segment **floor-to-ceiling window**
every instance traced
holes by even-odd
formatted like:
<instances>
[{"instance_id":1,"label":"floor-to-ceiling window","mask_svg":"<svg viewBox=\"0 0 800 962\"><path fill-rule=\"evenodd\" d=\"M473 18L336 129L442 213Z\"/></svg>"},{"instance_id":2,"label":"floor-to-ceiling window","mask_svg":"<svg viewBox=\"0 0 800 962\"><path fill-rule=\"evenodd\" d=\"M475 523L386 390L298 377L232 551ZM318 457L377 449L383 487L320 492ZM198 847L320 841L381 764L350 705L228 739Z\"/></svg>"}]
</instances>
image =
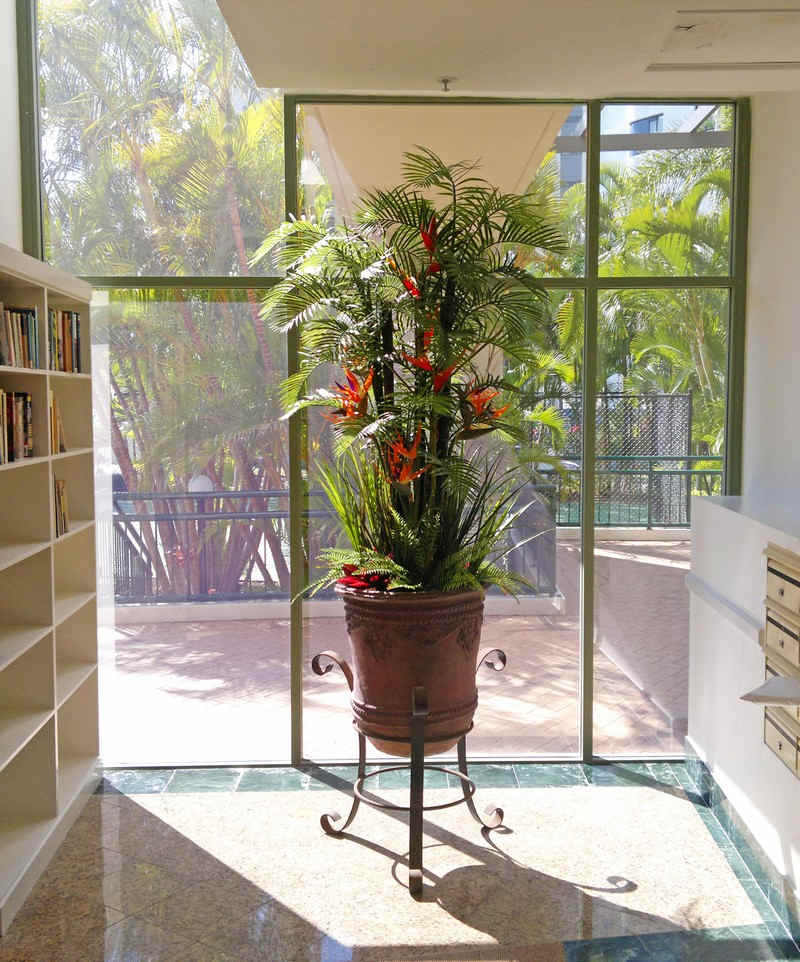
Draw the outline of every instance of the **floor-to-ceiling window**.
<instances>
[{"instance_id":1,"label":"floor-to-ceiling window","mask_svg":"<svg viewBox=\"0 0 800 962\"><path fill-rule=\"evenodd\" d=\"M291 211L333 226L353 217L359 191L400 180L403 151L424 143L448 160L475 159L481 175L508 190L537 191L565 234L566 254L527 265L548 290L548 321L530 334L543 359L536 371L507 369L530 414L531 441L543 446L554 463L537 464L527 486L536 506L515 536L540 535L511 558L533 586L518 602L490 595L483 641L509 650L507 673L483 679L472 750L488 756L680 753L685 724L690 496L724 491L728 413L732 323L739 315L732 269L735 105L499 102L282 96L255 86L213 0L150 0L127 6L44 0L38 9L45 256L95 283L99 542L101 546L103 754L109 762L167 763L347 758L354 750L343 683L310 674L309 655L347 642L336 600L290 601L313 572L316 552L339 536L314 485L314 466L332 453L329 424L310 415L305 426L281 420L279 382L293 363L297 344L274 332L260 304L276 273L268 259L252 262L260 242Z\"/></svg>"}]
</instances>

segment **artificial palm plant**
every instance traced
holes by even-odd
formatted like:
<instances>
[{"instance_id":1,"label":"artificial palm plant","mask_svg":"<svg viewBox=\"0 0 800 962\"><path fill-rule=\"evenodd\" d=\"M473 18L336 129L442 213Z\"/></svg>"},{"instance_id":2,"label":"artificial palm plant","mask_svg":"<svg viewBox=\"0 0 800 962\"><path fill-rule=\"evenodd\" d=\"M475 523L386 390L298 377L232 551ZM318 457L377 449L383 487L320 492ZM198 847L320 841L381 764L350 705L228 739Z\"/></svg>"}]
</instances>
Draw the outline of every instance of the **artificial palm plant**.
<instances>
[{"instance_id":1,"label":"artificial palm plant","mask_svg":"<svg viewBox=\"0 0 800 962\"><path fill-rule=\"evenodd\" d=\"M355 224L328 230L306 219L287 222L267 237L257 257L278 257L287 275L266 297L263 311L282 332L300 326L300 370L283 384L287 413L320 405L337 434L337 463L318 466L321 482L349 540L350 549L327 549L323 556L330 570L314 588L340 581L349 588L454 592L495 585L512 592L522 580L501 564L510 527L525 508L518 495L529 474L523 467L546 459L545 452L531 449L529 420L537 419L557 433L561 425L555 412L541 407L527 412L517 403L519 379L505 379L504 362L527 368L534 377L558 369L559 359L536 351L532 334L544 319L544 290L525 266L564 249L562 237L540 195L505 193L478 177L474 163L447 164L429 149L405 154L405 182L392 189L368 192L362 200Z\"/></svg>"}]
</instances>

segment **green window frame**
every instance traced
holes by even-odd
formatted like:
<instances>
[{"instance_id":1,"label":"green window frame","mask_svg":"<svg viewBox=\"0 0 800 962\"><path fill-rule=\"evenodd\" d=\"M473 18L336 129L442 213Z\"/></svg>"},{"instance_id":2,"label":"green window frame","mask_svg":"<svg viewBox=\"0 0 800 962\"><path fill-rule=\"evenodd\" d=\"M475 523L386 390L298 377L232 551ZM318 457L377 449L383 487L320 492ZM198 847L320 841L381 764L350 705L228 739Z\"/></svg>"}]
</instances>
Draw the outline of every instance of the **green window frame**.
<instances>
[{"instance_id":1,"label":"green window frame","mask_svg":"<svg viewBox=\"0 0 800 962\"><path fill-rule=\"evenodd\" d=\"M746 319L750 133L750 101L746 98L621 98L588 100L437 96L337 95L308 93L284 95L285 215L298 214L297 108L306 104L421 105L476 105L585 104L587 109L586 160L586 265L583 277L541 278L544 288L584 290L584 342L583 411L594 411L596 400L598 301L601 291L624 288L657 289L703 287L729 290L728 355L723 492L728 495L741 495L745 328ZM734 107L733 183L729 272L723 276L693 277L603 277L599 276L600 170L600 118L605 104L730 104ZM36 16L35 0L17 0L18 55L24 252L43 260L43 235ZM594 418L587 418L584 424L581 493L579 756L585 762L596 760L593 748L594 679L593 674L595 574L594 569L595 523L593 501L596 468ZM289 422L289 521L291 582L290 649L291 734L290 763L303 762L303 591L306 575L302 544L304 505L301 480L302 430L301 414L295 414ZM267 289L279 281L274 277L242 277L207 276L88 276L83 278L98 289L165 288L231 289ZM289 374L298 369L298 337L293 331L288 340Z\"/></svg>"}]
</instances>

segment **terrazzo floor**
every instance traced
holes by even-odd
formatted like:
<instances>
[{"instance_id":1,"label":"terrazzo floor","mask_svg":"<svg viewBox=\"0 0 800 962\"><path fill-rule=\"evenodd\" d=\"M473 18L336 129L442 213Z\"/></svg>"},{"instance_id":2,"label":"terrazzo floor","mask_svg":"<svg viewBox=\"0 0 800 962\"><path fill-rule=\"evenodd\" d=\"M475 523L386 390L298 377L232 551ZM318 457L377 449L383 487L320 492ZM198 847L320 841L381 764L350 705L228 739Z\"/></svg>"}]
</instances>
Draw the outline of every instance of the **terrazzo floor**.
<instances>
[{"instance_id":1,"label":"terrazzo floor","mask_svg":"<svg viewBox=\"0 0 800 962\"><path fill-rule=\"evenodd\" d=\"M715 960L800 959L800 952L765 899L753 876L694 791L681 764L598 765L472 765L480 805L495 803L504 807L506 828L483 834L463 806L425 814L425 889L419 902L406 891L408 832L405 816L362 807L344 838L327 838L319 828L320 813L346 809L354 775L353 766L266 769L134 770L108 772L0 944L0 962L157 962L410 962L414 960L547 962ZM402 804L404 773L380 773L374 791ZM425 792L428 803L453 797L447 775L431 771Z\"/></svg>"}]
</instances>

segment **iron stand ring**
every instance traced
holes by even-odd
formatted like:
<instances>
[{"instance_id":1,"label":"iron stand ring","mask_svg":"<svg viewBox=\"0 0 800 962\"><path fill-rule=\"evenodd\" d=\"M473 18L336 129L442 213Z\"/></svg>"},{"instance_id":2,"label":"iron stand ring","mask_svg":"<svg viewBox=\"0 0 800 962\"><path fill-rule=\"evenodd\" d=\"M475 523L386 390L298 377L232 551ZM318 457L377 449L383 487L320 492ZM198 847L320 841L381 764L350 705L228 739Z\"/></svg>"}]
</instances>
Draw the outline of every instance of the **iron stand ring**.
<instances>
[{"instance_id":1,"label":"iron stand ring","mask_svg":"<svg viewBox=\"0 0 800 962\"><path fill-rule=\"evenodd\" d=\"M362 793L363 783L369 778L375 777L383 772L400 771L410 771L412 766L410 764L379 768L358 778L354 784L354 794L359 800L372 807L378 809L408 812L412 810L410 805L397 805L375 797L370 798ZM434 811L448 808L465 803L475 795L476 791L475 783L467 776L456 770L437 765L427 763L423 765L423 771L438 771L459 778L462 784L462 796L449 802L432 805L422 805L422 811Z\"/></svg>"}]
</instances>

